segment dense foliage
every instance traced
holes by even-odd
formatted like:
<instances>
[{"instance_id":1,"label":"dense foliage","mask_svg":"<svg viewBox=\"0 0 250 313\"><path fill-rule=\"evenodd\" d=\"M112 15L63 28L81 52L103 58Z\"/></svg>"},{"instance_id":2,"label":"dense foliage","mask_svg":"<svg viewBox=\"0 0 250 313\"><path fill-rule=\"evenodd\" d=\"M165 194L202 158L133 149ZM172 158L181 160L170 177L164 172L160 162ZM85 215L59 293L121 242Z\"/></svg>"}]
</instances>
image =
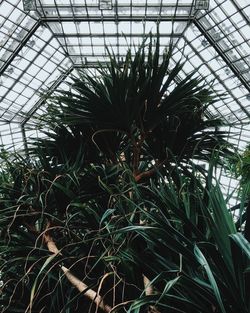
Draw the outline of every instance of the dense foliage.
<instances>
[{"instance_id":1,"label":"dense foliage","mask_svg":"<svg viewBox=\"0 0 250 313\"><path fill-rule=\"evenodd\" d=\"M248 144L242 154L238 155L234 155L233 162L231 161L233 171L236 175L237 178L240 178L240 192L244 194L249 197L250 197L250 144Z\"/></svg>"},{"instance_id":2,"label":"dense foliage","mask_svg":"<svg viewBox=\"0 0 250 313\"><path fill-rule=\"evenodd\" d=\"M233 151L219 127L223 121L208 113L207 109L216 99L202 80L192 74L175 84L182 67L179 63L170 69L172 46L160 56L159 40L149 37L134 54L129 50L123 65L110 52L110 63L98 69L96 77L81 71L79 78L74 77L70 90L61 92L52 99L45 117L46 139L36 139L29 149L29 160L20 156L3 155L0 183L0 264L2 287L0 298L1 311L6 313L25 312L67 313L78 312L145 312L224 313L249 312L250 303L247 291L250 285L249 276L250 247L247 234L241 232L241 219L234 220L217 182L213 177L213 166ZM210 161L210 168L206 171L194 161Z\"/></svg>"}]
</instances>

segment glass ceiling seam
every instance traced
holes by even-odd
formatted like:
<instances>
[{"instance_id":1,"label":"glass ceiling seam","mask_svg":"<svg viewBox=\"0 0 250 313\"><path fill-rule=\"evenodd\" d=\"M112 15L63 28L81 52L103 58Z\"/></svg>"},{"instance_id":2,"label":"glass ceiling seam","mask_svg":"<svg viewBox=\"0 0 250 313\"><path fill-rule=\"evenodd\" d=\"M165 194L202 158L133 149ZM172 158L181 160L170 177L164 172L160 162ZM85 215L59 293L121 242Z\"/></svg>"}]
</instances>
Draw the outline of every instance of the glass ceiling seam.
<instances>
[{"instance_id":1,"label":"glass ceiling seam","mask_svg":"<svg viewBox=\"0 0 250 313\"><path fill-rule=\"evenodd\" d=\"M63 37L65 42L65 46L61 44L61 43L58 39L54 34L54 33L48 23L45 23L45 21L43 21L43 16L42 16L40 11L37 9L36 11L39 17L39 21L44 25L45 24L50 31L52 35L53 38L57 41L59 45L63 50L65 54L65 57L69 59L71 61L72 65L72 67L74 63L70 56L69 51L67 49L67 44L65 36L63 29L63 25L61 25L62 31L64 36ZM45 10L44 12L43 6L41 2L41 0L39 0L39 3L43 13L45 16ZM58 13L59 18L60 16L56 2L55 3L56 9ZM59 23L61 24L60 20ZM37 8L37 5L36 6Z\"/></svg>"},{"instance_id":2,"label":"glass ceiling seam","mask_svg":"<svg viewBox=\"0 0 250 313\"><path fill-rule=\"evenodd\" d=\"M139 15L131 17L127 16L117 16L117 19L114 18L114 16L93 16L89 17L83 16L76 16L75 18L71 16L63 16L58 17L54 16L53 17L47 16L41 16L40 19L43 22L79 22L83 21L96 22L103 22L107 21L108 22L113 22L115 21L119 22L121 21L130 22L131 20L137 22L143 22L143 20L157 22L159 22L159 18L158 16L149 16L145 17L145 15ZM174 18L174 21L187 21L192 20L195 18L193 17L189 17L185 15L181 16L179 15ZM161 16L160 21L173 21L173 17L171 16Z\"/></svg>"},{"instance_id":3,"label":"glass ceiling seam","mask_svg":"<svg viewBox=\"0 0 250 313\"><path fill-rule=\"evenodd\" d=\"M214 25L211 24L210 27L205 30L208 32L210 32L216 28L214 27L218 27L223 36L220 40L214 40L219 46L223 44L226 45L228 41L230 46L226 49L222 46L223 55L229 55L229 52L238 54L238 57L234 60L228 56L230 60L230 64L235 65L236 69L239 71L240 75L244 77L244 74L248 72L248 70L242 70L242 66L247 65L247 61L244 59L249 57L249 55L245 55L242 53L241 44L235 44L233 37L236 31L243 39L246 45L248 41L246 36L239 32L239 30L233 19L235 15L239 14L241 13L237 11L231 15L227 17L227 12L224 7L222 7L220 3L216 4L218 5L209 12L214 13L210 15L211 20L213 21ZM217 22L215 18L216 9L220 9L224 14L224 18ZM229 32L229 30L226 31L226 27L222 27L224 23L228 21L235 29ZM199 17L199 22L203 20L205 16ZM249 84L249 80L247 80L248 85ZM242 15L240 16L244 19ZM247 25L247 21L245 20L245 21ZM213 39L213 35L211 33L212 37ZM242 64L243 61L243 65Z\"/></svg>"},{"instance_id":4,"label":"glass ceiling seam","mask_svg":"<svg viewBox=\"0 0 250 313\"><path fill-rule=\"evenodd\" d=\"M174 41L175 46L178 46L179 41L184 37L185 38L184 34L185 34L186 31L192 23L194 18L195 18L195 14L197 11L195 13L194 8L194 4L195 4L193 0L191 6L189 13L187 17L188 17L188 18L187 22L185 26L180 34L180 36L179 37L175 35L175 43ZM176 10L174 16L176 17ZM183 48L184 50L185 48L185 44ZM177 4L178 2L180 0L177 0ZM173 31L171 33L173 36ZM177 7L176 8L177 10Z\"/></svg>"},{"instance_id":5,"label":"glass ceiling seam","mask_svg":"<svg viewBox=\"0 0 250 313\"><path fill-rule=\"evenodd\" d=\"M70 0L70 5L72 9L72 13L74 18L76 17L73 7L73 5L72 0ZM79 25L80 24L76 23L76 29L77 35L81 32L80 31ZM80 36L77 36L78 43L78 47L79 46L81 45ZM83 62L83 56L80 50L80 57L83 64L84 60Z\"/></svg>"},{"instance_id":6,"label":"glass ceiling seam","mask_svg":"<svg viewBox=\"0 0 250 313\"><path fill-rule=\"evenodd\" d=\"M0 69L0 76L4 74L5 71L14 59L22 49L27 43L31 37L35 34L36 30L38 29L41 24L41 22L39 19L32 27L27 34L20 43L15 50L8 59L8 60L5 61L3 65Z\"/></svg>"},{"instance_id":7,"label":"glass ceiling seam","mask_svg":"<svg viewBox=\"0 0 250 313\"><path fill-rule=\"evenodd\" d=\"M194 23L195 25L204 36L206 39L216 51L224 61L227 65L241 82L244 86L249 92L250 94L250 87L248 83L241 74L231 61L228 58L224 53L224 52L219 46L213 39L211 35L207 32L206 31L201 23L195 19L194 18ZM250 113L248 113L249 118L250 117Z\"/></svg>"},{"instance_id":8,"label":"glass ceiling seam","mask_svg":"<svg viewBox=\"0 0 250 313\"><path fill-rule=\"evenodd\" d=\"M241 13L242 18L246 21L247 24L249 24L249 16L246 15L243 8L241 8L235 0L231 0L231 1L236 8L237 8L237 11L240 15Z\"/></svg>"},{"instance_id":9,"label":"glass ceiling seam","mask_svg":"<svg viewBox=\"0 0 250 313\"><path fill-rule=\"evenodd\" d=\"M175 5L165 4L163 0L153 1L145 0L135 4L133 0L121 1L113 0L113 13L107 12L102 10L98 11L97 6L93 1L84 0L81 4L76 4L74 0L66 0L68 1L56 0L52 1L46 0L39 0L37 13L39 14L37 23L44 25L50 30L52 36L59 44L67 61L67 68L72 65L73 68L78 69L82 61L82 67L90 67L98 64L93 64L97 58L102 56L103 52L97 47L102 46L99 41L95 40L98 36L104 38L104 44L108 44L109 38L116 38L116 41L111 39L118 54L124 55L124 45L121 38L123 26L118 26L119 22L129 22L124 24L131 24L127 29L128 36L139 38L143 33L143 29L139 35L138 31L134 33L134 23L161 22L171 22L181 28L183 25L178 26L178 22L188 22L176 37L177 42L183 37L185 40L185 31L193 21L194 24L223 60L250 94L250 88L247 77L244 78L243 73L238 66L237 61L231 60L229 55L223 55L225 48L221 47L219 41L214 42L212 35L206 33L206 25L202 25L195 16L196 10L189 9L194 5L195 1L190 2L189 8L183 4L183 0L178 0ZM226 89L224 82L219 73L209 66L208 67L212 73L230 94L232 98L249 117L248 106L246 102L246 109L237 97L231 91L227 85ZM35 105L27 112L30 114L29 120L39 107L43 104L44 100L36 99L31 103ZM76 22L76 27L75 34L68 34L67 24L62 22ZM81 33L81 25L77 23L83 21L88 22L89 24L89 34ZM231 4L234 4L245 21L249 21L243 8L239 7L234 0L231 0ZM90 25L91 21L100 23L102 28L98 34L94 30L94 25ZM63 82L66 76L60 73L65 73L60 71L59 76L55 79L58 83ZM57 32L51 26L53 22L60 23L61 29ZM84 47L85 37L90 36L92 29L91 43ZM163 31L162 37L165 43L170 36ZM105 22L114 22L113 30L109 25L107 28ZM56 84L52 84L48 90L49 92L53 92ZM20 45L24 46L29 39L21 41ZM85 57L90 55L90 60L85 64ZM9 64L4 63L5 69L12 63L8 58ZM243 56L245 64L247 66L247 56ZM22 120L20 125L25 125L26 121ZM15 54L13 58L20 52L15 49ZM173 10L177 10L177 5L179 9L176 15ZM231 49L239 48L234 46ZM205 17L209 15L207 11ZM212 37L208 41L208 36ZM77 50L81 46L84 48ZM122 13L125 9L125 14ZM200 56L198 52L196 54Z\"/></svg>"},{"instance_id":10,"label":"glass ceiling seam","mask_svg":"<svg viewBox=\"0 0 250 313\"><path fill-rule=\"evenodd\" d=\"M116 46L118 58L120 58L119 43L119 28L118 26L119 22L118 15L119 17L118 10L117 0L114 2L116 3L115 8L115 18L116 34L116 38L117 38L116 42ZM147 6L147 1L146 4ZM145 9L146 11L146 6Z\"/></svg>"},{"instance_id":11,"label":"glass ceiling seam","mask_svg":"<svg viewBox=\"0 0 250 313\"><path fill-rule=\"evenodd\" d=\"M73 71L74 67L73 64L72 66L58 77L55 82L51 85L49 89L46 90L46 96L50 96L65 79L65 78L69 76L69 74ZM26 123L30 120L36 111L45 103L46 99L42 98L40 98L34 105L32 108L32 109L27 112L27 116L24 118L20 124L20 125L24 127Z\"/></svg>"},{"instance_id":12,"label":"glass ceiling seam","mask_svg":"<svg viewBox=\"0 0 250 313\"><path fill-rule=\"evenodd\" d=\"M220 84L224 87L227 92L234 100L242 110L247 115L250 117L249 113L242 105L240 101L236 98L235 98L230 89L226 86L221 78L215 72L214 75L216 79L217 79ZM211 71L212 73L212 70L208 62L207 64L206 62L205 60L200 54L199 57L203 62L203 64L206 64L206 65ZM192 43L186 37L185 40L192 48L194 52L195 50L195 49ZM224 105L226 105L225 103Z\"/></svg>"}]
</instances>

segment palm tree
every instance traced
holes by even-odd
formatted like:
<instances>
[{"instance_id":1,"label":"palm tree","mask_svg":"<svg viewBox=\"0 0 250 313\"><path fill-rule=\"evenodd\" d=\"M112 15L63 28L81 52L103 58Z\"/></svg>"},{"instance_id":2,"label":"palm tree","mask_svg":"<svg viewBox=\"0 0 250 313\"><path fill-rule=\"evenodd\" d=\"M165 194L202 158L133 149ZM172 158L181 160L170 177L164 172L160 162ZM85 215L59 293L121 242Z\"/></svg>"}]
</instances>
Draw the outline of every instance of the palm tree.
<instances>
[{"instance_id":1,"label":"palm tree","mask_svg":"<svg viewBox=\"0 0 250 313\"><path fill-rule=\"evenodd\" d=\"M29 150L30 159L26 160L21 156L3 156L4 160L0 178L1 214L0 258L3 287L1 293L1 304L2 312L111 312L224 312L249 312L249 302L246 292L249 281L248 271L249 246L243 235L238 233L230 212L227 208L218 184L212 185L212 169L206 173L193 160L215 160L219 164L224 156L230 154L232 149L224 138L226 134L219 130L222 121L208 113L208 108L216 99L204 82L191 74L177 84L177 78L183 66L179 63L170 68L173 46L160 55L159 37L154 43L153 35L148 37L134 54L129 49L123 65L119 63L110 51L110 63L99 68L95 76L83 71L78 78L74 77L69 91L58 91L59 95L50 99L46 116L42 117L46 122L46 139L35 139Z\"/></svg>"},{"instance_id":2,"label":"palm tree","mask_svg":"<svg viewBox=\"0 0 250 313\"><path fill-rule=\"evenodd\" d=\"M228 155L230 151L228 142L224 138L226 134L218 129L223 125L222 120L208 112L208 108L216 101L216 97L202 78L195 78L193 72L177 84L178 75L184 64L178 63L171 68L170 63L173 47L171 46L160 55L160 46L158 37L155 44L151 35L148 44L144 41L134 54L129 49L122 65L110 51L110 62L104 66L100 66L94 76L85 71L80 71L80 78L74 78L69 91L58 91L60 95L54 97L44 118L49 125L50 131L46 133L48 139L36 141L35 146L46 153L48 158L53 158L53 162L66 163L78 163L79 168L91 163L116 164L124 161L133 173L136 181L149 174L153 162L159 170L164 167L163 173L171 171L176 161L185 168L196 159L200 161L208 161L216 150L220 156Z\"/></svg>"}]
</instances>

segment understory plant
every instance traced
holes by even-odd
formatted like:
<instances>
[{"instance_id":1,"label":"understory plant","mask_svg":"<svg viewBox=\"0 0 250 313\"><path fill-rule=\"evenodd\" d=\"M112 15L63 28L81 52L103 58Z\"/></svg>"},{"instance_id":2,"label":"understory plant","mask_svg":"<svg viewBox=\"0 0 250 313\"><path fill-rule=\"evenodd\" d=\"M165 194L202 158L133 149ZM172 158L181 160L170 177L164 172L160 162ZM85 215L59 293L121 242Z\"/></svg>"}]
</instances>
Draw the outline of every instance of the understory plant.
<instances>
[{"instance_id":1,"label":"understory plant","mask_svg":"<svg viewBox=\"0 0 250 313\"><path fill-rule=\"evenodd\" d=\"M0 181L0 267L2 284L0 298L1 312L11 313L20 312L40 313L105 312L138 312L228 313L249 313L250 303L248 295L250 247L243 231L239 233L241 220L234 220L221 191L219 183L213 175L213 168L219 164L223 158L233 153L233 149L225 139L227 134L221 131L222 121L208 112L210 107L217 99L203 80L192 73L179 82L179 76L183 66L180 62L170 67L173 46L160 55L160 40L150 35L135 52L129 49L122 65L110 51L110 61L104 66L100 66L95 73L80 71L79 77L72 77L73 82L68 91L57 91L57 95L49 99L47 113L43 118L46 138L34 140L28 149L29 159L20 156L3 154ZM201 161L211 164L207 171L200 165Z\"/></svg>"},{"instance_id":2,"label":"understory plant","mask_svg":"<svg viewBox=\"0 0 250 313\"><path fill-rule=\"evenodd\" d=\"M236 157L233 158L234 161L230 163L232 163L233 171L238 179L239 177L240 179L240 192L245 195L245 196L250 197L250 144L248 144L242 153Z\"/></svg>"},{"instance_id":3,"label":"understory plant","mask_svg":"<svg viewBox=\"0 0 250 313\"><path fill-rule=\"evenodd\" d=\"M250 218L250 145L249 143L241 153L237 153L230 157L229 167L231 172L239 181L238 192L242 201L241 205L237 206L240 216L241 222L244 226L246 238L250 241L250 222L249 224ZM247 205L242 205L245 203Z\"/></svg>"}]
</instances>

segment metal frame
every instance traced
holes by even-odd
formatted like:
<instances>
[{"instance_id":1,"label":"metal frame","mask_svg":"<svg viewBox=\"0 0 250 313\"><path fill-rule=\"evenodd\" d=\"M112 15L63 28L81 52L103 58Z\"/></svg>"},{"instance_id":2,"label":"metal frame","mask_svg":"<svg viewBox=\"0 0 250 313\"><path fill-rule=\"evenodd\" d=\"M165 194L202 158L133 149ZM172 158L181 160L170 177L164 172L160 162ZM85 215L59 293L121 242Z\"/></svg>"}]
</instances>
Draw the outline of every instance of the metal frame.
<instances>
[{"instance_id":1,"label":"metal frame","mask_svg":"<svg viewBox=\"0 0 250 313\"><path fill-rule=\"evenodd\" d=\"M72 70L72 65L76 59L78 63L74 66L96 67L95 59L103 57L103 53L96 52L95 49L107 45L110 37L115 43L114 47L117 51L118 55L122 56L122 50L126 45L121 42L122 38L119 27L120 23L128 23L127 37L132 43L132 38L139 38L144 32L138 33L133 35L131 31L134 25L141 25L142 30L147 23L155 23L155 24L171 22L172 28L161 37L166 38L174 34L177 51L181 52L178 46L183 37L186 44L192 46L192 50L195 54L195 47L193 42L186 38L185 32L188 28L190 24L195 26L204 37L210 47L220 56L224 63L225 70L230 70L237 78L242 86L250 93L250 83L248 77L248 69L242 70L242 67L249 63L250 55L242 55L240 48L240 44L232 42L230 33L225 33L223 28L217 24L214 14L219 7L223 12L225 0L221 1L215 0L216 6L211 8L207 11L195 10L195 0L187 0L187 4L180 3L177 0L175 5L155 2L144 0L139 3L135 3L131 0L126 0L119 2L114 0L112 10L98 10L98 2L96 5L85 0L85 7L80 4L74 4L73 0L69 0L69 4L65 5L57 3L57 0L54 0L54 4L44 5L47 0L36 0L36 14L31 17L36 20L33 26L28 29L28 33L22 38L10 57L6 61L2 66L0 70L0 76L5 75L7 70L14 60L27 45L42 25L46 25L51 32L52 36L46 45L50 45L50 41L56 39L62 49L65 59L68 59L69 68L64 68L65 74L59 75L51 86L47 87L47 92L52 93ZM241 99L238 99L219 76L215 70L214 76L232 98L245 115L249 118L249 106L241 103ZM213 27L219 27L226 40L229 40L230 44L227 49L221 46L220 42L214 40L213 33ZM40 99L33 105L32 109L27 111L28 117L17 119L23 127L44 101ZM249 24L249 18L244 8L235 0L230 1L247 25ZM88 47L88 53L74 51L74 47L81 47L84 40L90 37ZM229 57L230 49L235 49L234 51L242 58L232 61ZM75 30L74 33L68 33L64 23L74 23ZM81 22L85 22L88 28L88 32L82 34L79 26ZM201 21L209 17L213 23L207 29ZM106 25L111 22L114 22L114 28L113 32L107 32ZM96 23L103 29L99 32L93 32L92 26ZM15 87L10 85L0 97L4 97ZM173 33L173 29L177 24L182 25L178 34ZM10 107L5 110L10 109L18 116L20 111ZM197 55L202 62L206 64L206 60L197 53ZM13 4L13 10L18 7L18 0L14 0L16 4ZM58 26L58 31L53 30L56 23ZM211 72L213 72L213 67L207 65ZM230 19L230 23L235 27L237 26ZM231 109L225 101L224 105ZM5 0L11 5L11 0ZM98 43L101 37L102 43ZM167 11L170 15L165 15ZM1 22L1 12L0 14L0 24ZM234 111L232 115L236 116Z\"/></svg>"},{"instance_id":2,"label":"metal frame","mask_svg":"<svg viewBox=\"0 0 250 313\"><path fill-rule=\"evenodd\" d=\"M224 118L231 122L230 132L231 136L230 140L235 142L240 149L250 140L250 77L249 71L250 61L250 43L249 32L242 33L237 24L235 18L250 31L250 3L244 6L240 0L215 0L208 10L195 10L195 0L185 0L186 4L179 0L174 4L167 4L163 1L149 0L134 1L130 0L112 0L112 10L99 9L98 5L99 1L95 4L87 0L80 2L73 0L68 0L64 6L60 1L35 0L36 11L28 12L23 12L20 4L22 0L3 0L0 4L0 27L3 23L7 25L4 32L0 29L0 59L5 59L4 64L0 65L0 100L2 97L2 109L0 106L0 125L1 131L5 126L6 121L6 129L0 133L0 140L4 142L5 134L9 141L8 146L13 146L18 138L18 148L22 140L24 151L28 148L28 128L42 109L46 100L36 96L37 87L35 85L43 87L43 91L50 95L58 88L64 86L71 73L80 68L94 68L99 66L98 58L100 62L104 62L105 54L99 49L111 42L115 52L122 58L126 47L136 41L153 26L166 27L166 31L161 32L162 42L167 45L168 40L171 36L176 48L173 62L177 62L181 57L187 60L179 79L189 74L191 68L195 68L199 74L204 75L209 85L213 78L215 82L214 89L219 87L228 94L229 99L221 99L220 104L215 104L214 109ZM23 30L18 38L13 38L8 47L1 45L1 36L6 39L8 27L19 28ZM3 3L7 3L8 13L2 12L1 7ZM40 58L45 60L44 65L36 65L36 60ZM28 73L32 66L37 70L38 74ZM30 100L26 93L27 89L33 94ZM227 4L232 5L232 13L228 11ZM18 21L12 15L17 10ZM207 74L203 74L197 66L203 68ZM221 12L223 18L218 17L216 12ZM23 64L18 66L18 56ZM228 191L232 181L228 180ZM21 97L24 104L18 102ZM126 35L127 44L122 33ZM222 178L226 173L220 172ZM44 38L46 32L50 34ZM220 33L216 39L216 32ZM41 31L41 36L36 34ZM30 42L34 42L33 48ZM234 137L236 132L240 133ZM24 55L25 50L28 56ZM85 50L80 48L84 46Z\"/></svg>"},{"instance_id":3,"label":"metal frame","mask_svg":"<svg viewBox=\"0 0 250 313\"><path fill-rule=\"evenodd\" d=\"M49 96L56 90L65 79L66 78L70 75L74 68L73 66L72 66L58 77L57 79L48 90L47 89L46 95ZM27 112L27 116L24 118L20 124L23 128L27 122L32 118L32 116L46 101L46 99L42 98L40 98L38 102L33 106L31 110Z\"/></svg>"},{"instance_id":4,"label":"metal frame","mask_svg":"<svg viewBox=\"0 0 250 313\"><path fill-rule=\"evenodd\" d=\"M203 28L201 24L194 20L194 23L197 28L202 32L204 36L210 44L216 51L225 62L235 75L241 82L244 86L249 92L250 94L250 86L248 82L243 77L238 69L225 54L224 52L219 46L213 39L211 35Z\"/></svg>"}]
</instances>

